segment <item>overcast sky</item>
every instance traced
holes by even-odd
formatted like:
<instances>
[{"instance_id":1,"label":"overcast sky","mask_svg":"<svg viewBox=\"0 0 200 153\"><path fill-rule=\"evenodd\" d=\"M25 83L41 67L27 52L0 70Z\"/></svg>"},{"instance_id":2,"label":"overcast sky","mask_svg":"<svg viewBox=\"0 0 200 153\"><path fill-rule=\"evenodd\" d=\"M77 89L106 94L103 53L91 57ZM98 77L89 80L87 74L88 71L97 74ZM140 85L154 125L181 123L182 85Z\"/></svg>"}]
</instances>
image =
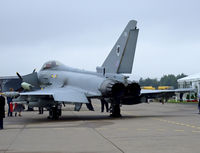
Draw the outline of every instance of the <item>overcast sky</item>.
<instances>
[{"instance_id":1,"label":"overcast sky","mask_svg":"<svg viewBox=\"0 0 200 153\"><path fill-rule=\"evenodd\" d=\"M199 63L200 65L200 1L196 0L116 0L19 0L0 0L0 51L1 55L0 62L0 76L15 75L16 71L22 74L31 73L34 68L40 69L44 62L54 59L59 61L69 66L88 70L95 71L96 66L101 66L106 57L110 51L129 20L134 19L138 21L139 34L132 74L134 78L144 77L159 78L166 74L178 74L180 73L191 74L200 72Z\"/></svg>"}]
</instances>

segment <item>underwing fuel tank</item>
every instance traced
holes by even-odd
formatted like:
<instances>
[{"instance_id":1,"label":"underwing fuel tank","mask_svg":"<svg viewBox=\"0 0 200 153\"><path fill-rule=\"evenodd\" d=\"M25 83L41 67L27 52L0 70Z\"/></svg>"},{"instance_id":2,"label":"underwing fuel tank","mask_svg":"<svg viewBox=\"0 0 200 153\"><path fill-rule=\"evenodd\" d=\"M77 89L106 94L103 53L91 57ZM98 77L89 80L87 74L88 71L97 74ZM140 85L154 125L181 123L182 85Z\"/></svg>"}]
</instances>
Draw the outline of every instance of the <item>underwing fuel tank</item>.
<instances>
[{"instance_id":1,"label":"underwing fuel tank","mask_svg":"<svg viewBox=\"0 0 200 153\"><path fill-rule=\"evenodd\" d=\"M31 90L33 86L31 84L24 82L22 82L21 87L26 90L30 91Z\"/></svg>"}]
</instances>

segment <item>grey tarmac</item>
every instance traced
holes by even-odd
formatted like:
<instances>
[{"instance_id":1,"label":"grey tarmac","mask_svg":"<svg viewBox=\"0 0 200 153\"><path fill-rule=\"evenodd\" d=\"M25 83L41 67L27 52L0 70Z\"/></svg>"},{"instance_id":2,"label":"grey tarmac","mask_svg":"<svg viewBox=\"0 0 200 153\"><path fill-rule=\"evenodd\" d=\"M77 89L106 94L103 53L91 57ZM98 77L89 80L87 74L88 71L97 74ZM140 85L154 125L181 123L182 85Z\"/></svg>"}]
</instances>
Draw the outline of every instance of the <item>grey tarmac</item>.
<instances>
[{"instance_id":1,"label":"grey tarmac","mask_svg":"<svg viewBox=\"0 0 200 153\"><path fill-rule=\"evenodd\" d=\"M200 148L199 144L200 136L200 116L197 109L197 104L162 104L158 103L142 104L131 106L122 106L122 113L123 117L114 119L109 117L107 113L100 113L100 103L94 100L95 112L88 111L85 107L79 112L74 112L72 107L68 105L64 108L62 117L56 121L47 119L48 113L46 110L44 115L39 115L38 111L30 112L23 112L21 117L15 117L5 118L4 125L5 129L0 131L0 153L31 153L48 152L52 153L56 152L79 153L148 153L200 153Z\"/></svg>"}]
</instances>

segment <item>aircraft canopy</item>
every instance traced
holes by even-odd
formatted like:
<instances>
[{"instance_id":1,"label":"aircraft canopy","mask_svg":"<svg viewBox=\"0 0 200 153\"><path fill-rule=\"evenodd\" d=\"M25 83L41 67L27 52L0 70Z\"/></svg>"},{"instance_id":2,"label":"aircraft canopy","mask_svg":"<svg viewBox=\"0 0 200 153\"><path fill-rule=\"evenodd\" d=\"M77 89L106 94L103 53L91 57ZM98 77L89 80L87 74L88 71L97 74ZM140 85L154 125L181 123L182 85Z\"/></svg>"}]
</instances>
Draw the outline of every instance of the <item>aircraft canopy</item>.
<instances>
[{"instance_id":1,"label":"aircraft canopy","mask_svg":"<svg viewBox=\"0 0 200 153\"><path fill-rule=\"evenodd\" d=\"M47 62L42 66L41 71L49 69L55 69L57 67L61 65L63 65L63 64L57 61L49 61Z\"/></svg>"}]
</instances>

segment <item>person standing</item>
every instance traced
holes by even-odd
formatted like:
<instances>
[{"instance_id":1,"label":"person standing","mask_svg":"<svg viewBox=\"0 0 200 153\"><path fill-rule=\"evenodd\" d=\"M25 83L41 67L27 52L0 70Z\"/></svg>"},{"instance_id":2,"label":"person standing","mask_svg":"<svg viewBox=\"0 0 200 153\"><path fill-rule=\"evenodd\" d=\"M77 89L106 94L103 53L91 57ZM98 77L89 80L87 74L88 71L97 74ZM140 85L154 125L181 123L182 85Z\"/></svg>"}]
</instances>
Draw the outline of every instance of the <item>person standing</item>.
<instances>
[{"instance_id":1,"label":"person standing","mask_svg":"<svg viewBox=\"0 0 200 153\"><path fill-rule=\"evenodd\" d=\"M108 104L104 99L101 99L101 112L104 112L104 105L106 108L106 112L108 112L109 111Z\"/></svg>"},{"instance_id":2,"label":"person standing","mask_svg":"<svg viewBox=\"0 0 200 153\"><path fill-rule=\"evenodd\" d=\"M0 130L4 129L3 128L3 118L5 118L5 99L1 94L0 96Z\"/></svg>"},{"instance_id":3,"label":"person standing","mask_svg":"<svg viewBox=\"0 0 200 153\"><path fill-rule=\"evenodd\" d=\"M200 93L199 95L199 100L198 105L199 115L200 113Z\"/></svg>"},{"instance_id":4,"label":"person standing","mask_svg":"<svg viewBox=\"0 0 200 153\"><path fill-rule=\"evenodd\" d=\"M24 111L25 108L24 105L19 103L20 104L15 103L15 109L14 107L15 115L16 117L17 115L17 111L19 113L18 116L21 116L21 112Z\"/></svg>"},{"instance_id":5,"label":"person standing","mask_svg":"<svg viewBox=\"0 0 200 153\"><path fill-rule=\"evenodd\" d=\"M91 102L91 99L88 99L89 103L86 103L86 107L91 111L94 111L94 109Z\"/></svg>"},{"instance_id":6,"label":"person standing","mask_svg":"<svg viewBox=\"0 0 200 153\"><path fill-rule=\"evenodd\" d=\"M17 115L17 111L18 113L17 106L19 104L16 103L15 102L14 106L15 118Z\"/></svg>"},{"instance_id":7,"label":"person standing","mask_svg":"<svg viewBox=\"0 0 200 153\"><path fill-rule=\"evenodd\" d=\"M42 107L37 108L39 109L39 114L43 114L44 110L44 108Z\"/></svg>"},{"instance_id":8,"label":"person standing","mask_svg":"<svg viewBox=\"0 0 200 153\"><path fill-rule=\"evenodd\" d=\"M12 98L11 97L7 97L8 111L7 117L8 115L8 117L11 116L12 118L13 107ZM9 91L12 92L15 90L12 88L10 88Z\"/></svg>"},{"instance_id":9,"label":"person standing","mask_svg":"<svg viewBox=\"0 0 200 153\"><path fill-rule=\"evenodd\" d=\"M7 116L10 117L8 116L12 117L13 107L12 98L8 97L7 97L8 111L8 112Z\"/></svg>"},{"instance_id":10,"label":"person standing","mask_svg":"<svg viewBox=\"0 0 200 153\"><path fill-rule=\"evenodd\" d=\"M200 113L200 99L198 103L199 115Z\"/></svg>"}]
</instances>

